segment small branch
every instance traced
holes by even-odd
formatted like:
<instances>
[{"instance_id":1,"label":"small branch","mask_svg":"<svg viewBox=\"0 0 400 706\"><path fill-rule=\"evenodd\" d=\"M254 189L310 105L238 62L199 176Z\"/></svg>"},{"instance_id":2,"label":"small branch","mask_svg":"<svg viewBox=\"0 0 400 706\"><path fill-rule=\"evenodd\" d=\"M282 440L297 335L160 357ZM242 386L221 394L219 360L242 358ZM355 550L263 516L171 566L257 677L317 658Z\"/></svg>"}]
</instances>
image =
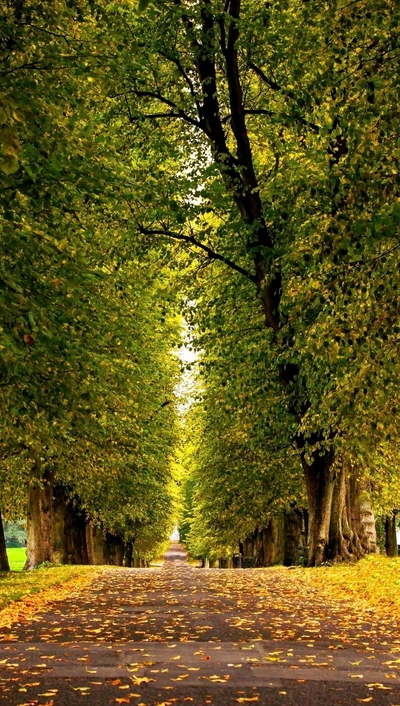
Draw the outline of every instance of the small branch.
<instances>
[{"instance_id":1,"label":"small branch","mask_svg":"<svg viewBox=\"0 0 400 706\"><path fill-rule=\"evenodd\" d=\"M206 253L211 260L218 260L224 263L231 269L237 272L248 279L254 284L257 284L257 277L245 269L222 254L216 252L206 245L197 240L194 236L190 236L164 229L149 229L139 225L139 229L142 234L155 236L155 235L168 237L177 240L182 241L194 246Z\"/></svg>"},{"instance_id":2,"label":"small branch","mask_svg":"<svg viewBox=\"0 0 400 706\"><path fill-rule=\"evenodd\" d=\"M300 116L292 116L284 114L281 116L288 121L294 120L311 129L318 135L320 131L320 127L314 123L308 121ZM265 115L271 117L277 117L279 114L273 111L266 109L245 109L245 114L252 115Z\"/></svg>"},{"instance_id":3,"label":"small branch","mask_svg":"<svg viewBox=\"0 0 400 706\"><path fill-rule=\"evenodd\" d=\"M22 25L20 26L31 27L36 30L47 34L56 38L60 38L64 40L69 47L71 43L71 42L64 33L52 31L42 27L30 22L26 23L22 23Z\"/></svg>"},{"instance_id":4,"label":"small branch","mask_svg":"<svg viewBox=\"0 0 400 706\"><path fill-rule=\"evenodd\" d=\"M136 122L142 119L149 119L166 118L181 119L208 134L205 126L200 122L186 113L174 102L159 93L150 91L142 91L134 89L114 94L110 97L112 98L123 97L126 102L127 100L127 95L133 95L137 97L149 97L159 101L171 108L171 112L160 112L145 114L141 114L133 116L128 110L130 122Z\"/></svg>"},{"instance_id":5,"label":"small branch","mask_svg":"<svg viewBox=\"0 0 400 706\"><path fill-rule=\"evenodd\" d=\"M181 119L197 128L205 132L204 127L197 121L186 114L179 110L179 112L174 113L173 111L164 113L159 113L143 114L134 116L131 114L129 114L129 120L131 123L138 122L141 120L164 119Z\"/></svg>"},{"instance_id":6,"label":"small branch","mask_svg":"<svg viewBox=\"0 0 400 706\"><path fill-rule=\"evenodd\" d=\"M271 89L275 91L281 92L282 94L287 96L291 98L295 98L295 94L291 91L287 91L282 88L278 83L273 80L269 79L263 71L262 69L252 62L250 62L249 66L264 83Z\"/></svg>"}]
</instances>

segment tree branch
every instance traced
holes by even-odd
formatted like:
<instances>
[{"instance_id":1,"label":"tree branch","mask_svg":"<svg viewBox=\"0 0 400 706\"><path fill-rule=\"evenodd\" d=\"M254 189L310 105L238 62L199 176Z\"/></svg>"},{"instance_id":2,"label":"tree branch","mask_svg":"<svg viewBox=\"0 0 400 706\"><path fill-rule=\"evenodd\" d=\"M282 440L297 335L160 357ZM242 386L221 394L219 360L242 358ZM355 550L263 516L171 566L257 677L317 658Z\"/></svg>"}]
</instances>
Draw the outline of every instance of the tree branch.
<instances>
[{"instance_id":1,"label":"tree branch","mask_svg":"<svg viewBox=\"0 0 400 706\"><path fill-rule=\"evenodd\" d=\"M262 81L264 83L271 89L275 91L279 92L286 96L295 99L295 94L291 91L287 91L280 86L277 82L268 78L262 69L252 62L249 62L249 66L257 75Z\"/></svg>"},{"instance_id":2,"label":"tree branch","mask_svg":"<svg viewBox=\"0 0 400 706\"><path fill-rule=\"evenodd\" d=\"M308 121L300 116L292 116L284 114L283 113L282 118L289 122L294 120L311 129L317 134L320 132L320 127L314 123ZM245 109L244 113L248 115L263 115L271 117L276 117L279 115L275 112L267 109Z\"/></svg>"},{"instance_id":3,"label":"tree branch","mask_svg":"<svg viewBox=\"0 0 400 706\"><path fill-rule=\"evenodd\" d=\"M139 229L142 234L154 236L156 235L168 237L177 240L185 242L192 245L206 253L211 260L217 260L222 262L228 266L231 269L237 272L249 280L254 284L257 284L257 277L227 257L221 254L216 252L211 248L195 238L195 237L171 231L167 229L149 229L139 225Z\"/></svg>"},{"instance_id":4,"label":"tree branch","mask_svg":"<svg viewBox=\"0 0 400 706\"><path fill-rule=\"evenodd\" d=\"M130 89L129 91L113 94L111 98L123 97L126 99L126 95L133 95L137 97L149 97L159 101L172 109L171 112L166 113L156 112L158 113L140 114L135 116L129 113L129 118L130 122L137 122L142 119L173 118L181 118L186 122L201 130L207 134L206 126L186 113L174 102L159 93L150 91L143 91L134 89Z\"/></svg>"}]
</instances>

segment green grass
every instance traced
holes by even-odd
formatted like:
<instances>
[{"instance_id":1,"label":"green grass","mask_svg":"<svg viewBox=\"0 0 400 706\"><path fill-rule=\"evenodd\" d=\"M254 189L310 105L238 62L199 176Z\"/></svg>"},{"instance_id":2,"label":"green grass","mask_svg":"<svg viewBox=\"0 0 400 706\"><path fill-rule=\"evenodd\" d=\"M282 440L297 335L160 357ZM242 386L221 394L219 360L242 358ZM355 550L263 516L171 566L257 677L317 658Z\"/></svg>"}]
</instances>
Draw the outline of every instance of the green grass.
<instances>
[{"instance_id":1,"label":"green grass","mask_svg":"<svg viewBox=\"0 0 400 706\"><path fill-rule=\"evenodd\" d=\"M26 549L23 547L19 548L8 548L7 551L10 567L11 571L20 571L23 569L26 559Z\"/></svg>"}]
</instances>

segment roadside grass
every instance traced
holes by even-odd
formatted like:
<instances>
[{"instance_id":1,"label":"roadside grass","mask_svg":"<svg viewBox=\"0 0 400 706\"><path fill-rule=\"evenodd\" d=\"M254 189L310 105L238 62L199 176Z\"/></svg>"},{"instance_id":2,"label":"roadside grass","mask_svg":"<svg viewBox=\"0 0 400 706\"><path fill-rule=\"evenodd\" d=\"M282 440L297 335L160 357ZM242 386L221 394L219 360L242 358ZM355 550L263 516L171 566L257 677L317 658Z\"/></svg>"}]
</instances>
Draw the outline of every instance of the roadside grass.
<instances>
[{"instance_id":1,"label":"roadside grass","mask_svg":"<svg viewBox=\"0 0 400 706\"><path fill-rule=\"evenodd\" d=\"M0 627L10 625L14 622L29 619L33 613L42 608L48 603L57 600L61 600L87 587L94 581L101 571L101 567L63 565L65 566L47 566L39 567L33 570L5 572L0 573Z\"/></svg>"},{"instance_id":2,"label":"roadside grass","mask_svg":"<svg viewBox=\"0 0 400 706\"><path fill-rule=\"evenodd\" d=\"M400 614L400 558L390 558L380 555L370 555L359 561L353 563L345 562L336 564L332 566L326 566L315 569L303 569L309 581L309 586L317 589L319 594L324 596L342 600L353 598L355 603L366 603L378 613L384 616L388 614L388 610L395 614Z\"/></svg>"},{"instance_id":3,"label":"roadside grass","mask_svg":"<svg viewBox=\"0 0 400 706\"><path fill-rule=\"evenodd\" d=\"M9 561L11 571L22 571L25 564L26 558L26 551L25 547L21 547L17 548L7 548L7 553Z\"/></svg>"}]
</instances>

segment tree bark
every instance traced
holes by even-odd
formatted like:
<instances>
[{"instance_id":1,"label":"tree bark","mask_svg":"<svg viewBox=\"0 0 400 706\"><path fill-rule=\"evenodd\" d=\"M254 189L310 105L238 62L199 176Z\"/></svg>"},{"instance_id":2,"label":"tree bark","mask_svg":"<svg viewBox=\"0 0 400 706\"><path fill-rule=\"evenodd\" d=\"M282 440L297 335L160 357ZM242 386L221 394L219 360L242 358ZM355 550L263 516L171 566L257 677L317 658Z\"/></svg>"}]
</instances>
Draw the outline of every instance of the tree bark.
<instances>
[{"instance_id":1,"label":"tree bark","mask_svg":"<svg viewBox=\"0 0 400 706\"><path fill-rule=\"evenodd\" d=\"M360 480L348 461L344 460L338 464L333 475L334 482L329 532L329 541L325 554L327 559L335 561L346 559L358 559L368 553L377 552L375 520L369 493L365 483Z\"/></svg>"},{"instance_id":2,"label":"tree bark","mask_svg":"<svg viewBox=\"0 0 400 706\"><path fill-rule=\"evenodd\" d=\"M102 525L97 525L93 527L93 541L94 563L97 565L102 565L106 563L105 552L105 537L103 527Z\"/></svg>"},{"instance_id":3,"label":"tree bark","mask_svg":"<svg viewBox=\"0 0 400 706\"><path fill-rule=\"evenodd\" d=\"M80 506L80 502L77 496L71 497L66 487L61 484L57 484L54 489L53 493L54 497L53 542L54 550L53 552L54 560L63 564L90 564L89 558L88 539L91 543L92 561L94 564L94 551L91 531L88 527L88 523L86 513Z\"/></svg>"},{"instance_id":4,"label":"tree bark","mask_svg":"<svg viewBox=\"0 0 400 706\"><path fill-rule=\"evenodd\" d=\"M53 562L53 530L52 526L53 518L53 494L54 474L53 470L46 469L42 476L39 479L38 473L30 485L28 501L27 528L27 560L24 568L29 569L33 568L45 562ZM36 470L39 470L38 465Z\"/></svg>"},{"instance_id":5,"label":"tree bark","mask_svg":"<svg viewBox=\"0 0 400 706\"><path fill-rule=\"evenodd\" d=\"M392 557L398 557L397 538L396 533L397 515L397 511L393 511L391 516L386 516L385 521L385 548L387 556Z\"/></svg>"},{"instance_id":6,"label":"tree bark","mask_svg":"<svg viewBox=\"0 0 400 706\"><path fill-rule=\"evenodd\" d=\"M1 510L0 511L0 571L10 571L9 561L8 558L5 539L3 523L2 521Z\"/></svg>"},{"instance_id":7,"label":"tree bark","mask_svg":"<svg viewBox=\"0 0 400 706\"><path fill-rule=\"evenodd\" d=\"M303 452L301 456L307 492L309 521L308 552L308 566L319 566L327 559L327 547L329 540L329 533L331 518L334 484L335 480L332 472L333 458L333 452L323 451L316 454L311 463L306 460Z\"/></svg>"},{"instance_id":8,"label":"tree bark","mask_svg":"<svg viewBox=\"0 0 400 706\"><path fill-rule=\"evenodd\" d=\"M352 532L352 553L361 556L367 553L374 553L377 551L375 518L368 488L366 482L359 479L356 473L349 468L348 473L348 511L349 521Z\"/></svg>"},{"instance_id":9,"label":"tree bark","mask_svg":"<svg viewBox=\"0 0 400 706\"><path fill-rule=\"evenodd\" d=\"M293 566L299 561L299 549L304 546L303 525L303 512L300 510L294 510L289 513L285 512L283 518L284 522L283 537L284 542L283 551L283 564L286 566Z\"/></svg>"},{"instance_id":10,"label":"tree bark","mask_svg":"<svg viewBox=\"0 0 400 706\"><path fill-rule=\"evenodd\" d=\"M105 555L106 563L112 565L121 566L123 565L124 551L124 543L121 537L112 534L107 532L105 540Z\"/></svg>"},{"instance_id":11,"label":"tree bark","mask_svg":"<svg viewBox=\"0 0 400 706\"><path fill-rule=\"evenodd\" d=\"M88 564L92 565L96 564L95 557L94 538L93 525L92 521L86 517L85 530L85 534L86 546L87 550Z\"/></svg>"},{"instance_id":12,"label":"tree bark","mask_svg":"<svg viewBox=\"0 0 400 706\"><path fill-rule=\"evenodd\" d=\"M123 564L126 567L131 567L132 565L133 551L133 541L127 541L125 544L125 552Z\"/></svg>"}]
</instances>

